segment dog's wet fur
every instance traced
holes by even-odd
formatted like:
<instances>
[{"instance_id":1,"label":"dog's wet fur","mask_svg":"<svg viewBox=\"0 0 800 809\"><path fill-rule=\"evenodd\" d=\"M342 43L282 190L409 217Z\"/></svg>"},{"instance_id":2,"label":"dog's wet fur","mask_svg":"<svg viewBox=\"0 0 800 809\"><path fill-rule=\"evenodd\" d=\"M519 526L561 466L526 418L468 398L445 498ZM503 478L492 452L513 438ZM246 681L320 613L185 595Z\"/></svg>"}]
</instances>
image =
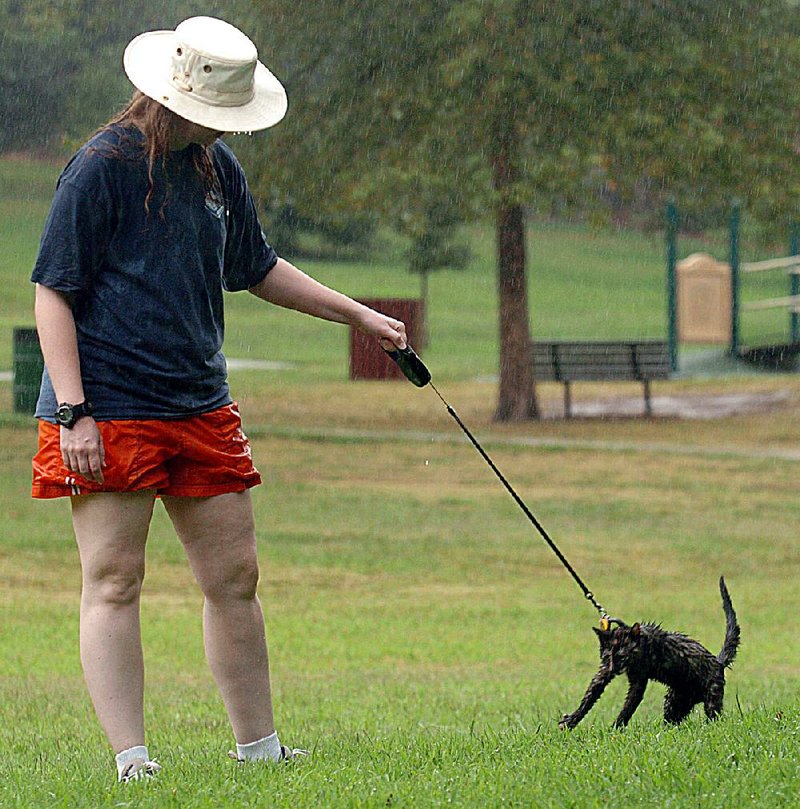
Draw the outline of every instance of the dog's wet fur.
<instances>
[{"instance_id":1,"label":"dog's wet fur","mask_svg":"<svg viewBox=\"0 0 800 809\"><path fill-rule=\"evenodd\" d=\"M716 657L698 642L681 633L669 632L652 623L636 623L631 626L612 618L616 626L594 630L599 638L601 664L577 709L563 716L559 724L561 728L574 728L586 715L612 680L623 672L629 678L629 688L622 708L614 724L617 728L626 726L641 702L649 681L654 680L668 686L664 704L664 720L671 724L679 724L687 717L695 705L702 703L707 717L714 720L722 713L725 682L724 673L734 660L740 641L740 629L724 579L720 578L719 585L726 622L726 635L722 649Z\"/></svg>"}]
</instances>

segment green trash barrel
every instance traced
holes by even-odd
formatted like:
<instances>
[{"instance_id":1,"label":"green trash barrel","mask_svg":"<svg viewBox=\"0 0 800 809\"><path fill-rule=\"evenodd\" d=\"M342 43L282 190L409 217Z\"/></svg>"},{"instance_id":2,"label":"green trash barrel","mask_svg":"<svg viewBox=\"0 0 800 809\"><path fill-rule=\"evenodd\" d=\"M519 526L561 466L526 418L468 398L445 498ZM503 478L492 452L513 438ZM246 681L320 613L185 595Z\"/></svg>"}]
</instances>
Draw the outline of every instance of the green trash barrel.
<instances>
[{"instance_id":1,"label":"green trash barrel","mask_svg":"<svg viewBox=\"0 0 800 809\"><path fill-rule=\"evenodd\" d=\"M37 402L44 365L37 330L33 328L15 327L13 331L13 406L14 412L29 414L33 414Z\"/></svg>"}]
</instances>

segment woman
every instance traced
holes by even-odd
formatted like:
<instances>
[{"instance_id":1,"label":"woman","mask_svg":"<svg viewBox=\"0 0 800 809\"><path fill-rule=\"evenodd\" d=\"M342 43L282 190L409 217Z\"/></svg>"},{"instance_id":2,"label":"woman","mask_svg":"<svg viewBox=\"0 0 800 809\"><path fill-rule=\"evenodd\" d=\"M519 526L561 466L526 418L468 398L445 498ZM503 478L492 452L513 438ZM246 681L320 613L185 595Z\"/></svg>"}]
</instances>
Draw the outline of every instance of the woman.
<instances>
[{"instance_id":1,"label":"woman","mask_svg":"<svg viewBox=\"0 0 800 809\"><path fill-rule=\"evenodd\" d=\"M253 131L275 125L286 112L286 95L278 80L258 61L255 47L243 33L219 19L199 17L184 21L173 31L146 32L125 49L125 71L137 89L129 106L85 144L62 172L32 277L36 285L36 319L46 366L36 414L40 425L39 451L34 459L33 496L42 498L69 496L82 570L80 646L83 671L98 718L115 752L120 781L149 776L159 769L145 746L139 604L148 529L156 497L161 497L204 595L204 648L231 722L240 760L286 760L302 753L282 746L274 726L263 615L256 591L258 576L254 522L249 489L261 482L227 384L223 354L223 291L246 290L266 301L332 321L353 325L376 337L385 348L406 346L404 325L314 281L275 253L264 239L241 166L219 136L226 131Z\"/></svg>"}]
</instances>

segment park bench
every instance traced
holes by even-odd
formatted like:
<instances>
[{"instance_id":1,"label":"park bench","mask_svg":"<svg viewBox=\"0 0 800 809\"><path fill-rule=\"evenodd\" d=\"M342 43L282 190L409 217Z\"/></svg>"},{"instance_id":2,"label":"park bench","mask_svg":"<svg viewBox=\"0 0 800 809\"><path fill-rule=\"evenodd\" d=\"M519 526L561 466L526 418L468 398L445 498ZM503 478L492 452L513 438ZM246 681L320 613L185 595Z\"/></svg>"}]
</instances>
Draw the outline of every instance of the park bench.
<instances>
[{"instance_id":1,"label":"park bench","mask_svg":"<svg viewBox=\"0 0 800 809\"><path fill-rule=\"evenodd\" d=\"M533 376L536 381L555 381L564 384L564 411L567 418L572 417L571 383L577 381L640 381L644 387L645 415L652 415L650 392L650 380L668 378L672 369L669 347L665 341L651 340L635 341L554 341L550 342L534 341L532 345Z\"/></svg>"}]
</instances>

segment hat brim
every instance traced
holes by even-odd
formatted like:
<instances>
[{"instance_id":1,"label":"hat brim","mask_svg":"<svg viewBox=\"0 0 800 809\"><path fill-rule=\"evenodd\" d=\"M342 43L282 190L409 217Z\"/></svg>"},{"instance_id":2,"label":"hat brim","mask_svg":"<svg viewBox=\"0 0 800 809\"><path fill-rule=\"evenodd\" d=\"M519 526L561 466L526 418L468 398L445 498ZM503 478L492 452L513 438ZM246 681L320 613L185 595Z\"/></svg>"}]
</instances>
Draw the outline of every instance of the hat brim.
<instances>
[{"instance_id":1,"label":"hat brim","mask_svg":"<svg viewBox=\"0 0 800 809\"><path fill-rule=\"evenodd\" d=\"M176 43L174 30L148 32L138 36L130 42L124 53L123 64L126 74L135 87L143 93L178 115L194 123L212 129L225 132L250 132L268 128L278 123L286 114L288 103L285 90L281 83L261 62L257 62L254 77L254 95L251 101L239 106L215 106L181 92L170 83L171 56Z\"/></svg>"}]
</instances>

